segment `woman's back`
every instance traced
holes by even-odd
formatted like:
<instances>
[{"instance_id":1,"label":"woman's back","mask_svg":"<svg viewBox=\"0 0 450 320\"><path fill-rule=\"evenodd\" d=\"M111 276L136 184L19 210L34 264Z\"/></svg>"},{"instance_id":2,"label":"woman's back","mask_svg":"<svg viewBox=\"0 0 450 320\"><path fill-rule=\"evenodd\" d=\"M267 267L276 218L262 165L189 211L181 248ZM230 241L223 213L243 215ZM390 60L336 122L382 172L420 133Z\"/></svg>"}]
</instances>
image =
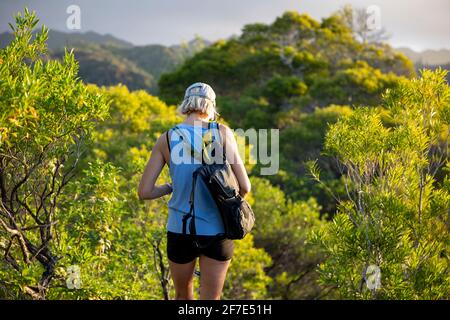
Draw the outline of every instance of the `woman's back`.
<instances>
[{"instance_id":1,"label":"woman's back","mask_svg":"<svg viewBox=\"0 0 450 320\"><path fill-rule=\"evenodd\" d=\"M199 125L193 125L182 123L169 131L170 155L170 164L169 168L172 181L173 194L169 202L169 216L167 226L168 231L176 233L183 233L183 216L189 214L190 206L189 201L192 189L193 172L201 165L201 160L193 155L202 155L203 139L208 130L207 128ZM198 235L216 235L224 232L223 223L218 209L205 183L201 179L196 182L194 203L196 219L195 223L196 229ZM211 133L217 141L221 141L217 122L211 122ZM191 218L188 218L186 225L189 226ZM189 228L186 226L186 233L189 233Z\"/></svg>"}]
</instances>

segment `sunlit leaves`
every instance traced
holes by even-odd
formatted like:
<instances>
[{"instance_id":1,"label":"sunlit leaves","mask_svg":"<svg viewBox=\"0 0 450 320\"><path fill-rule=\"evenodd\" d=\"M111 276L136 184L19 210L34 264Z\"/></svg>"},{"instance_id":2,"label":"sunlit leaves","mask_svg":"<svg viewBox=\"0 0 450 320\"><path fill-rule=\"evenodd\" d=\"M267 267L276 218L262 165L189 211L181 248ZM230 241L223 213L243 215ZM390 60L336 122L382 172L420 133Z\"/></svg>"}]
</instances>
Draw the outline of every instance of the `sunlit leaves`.
<instances>
[{"instance_id":1,"label":"sunlit leaves","mask_svg":"<svg viewBox=\"0 0 450 320\"><path fill-rule=\"evenodd\" d=\"M448 171L444 169L448 164L448 125L446 117L449 91L444 72L423 71L421 79L401 82L398 87L387 92L383 98L387 111L362 107L330 126L326 135L325 150L339 161L345 177L348 199L340 202L339 213L333 219L333 223L312 234L311 240L321 244L328 258L320 267L321 280L324 284L337 285L342 296L352 298L438 299L449 297L448 251L449 238L448 219L449 198L447 185ZM365 288L363 271L370 263L380 267L382 276L381 289L370 292ZM317 172L316 167L312 165L312 173ZM388 119L389 128L383 121Z\"/></svg>"},{"instance_id":2,"label":"sunlit leaves","mask_svg":"<svg viewBox=\"0 0 450 320\"><path fill-rule=\"evenodd\" d=\"M19 295L30 294L34 298L44 298L51 280L55 275L53 270L58 260L56 243L61 244L61 234L55 233L55 226L62 221L60 214L65 214L57 207L61 196L77 165L84 143L97 122L102 120L108 111L108 105L100 94L89 92L84 85L77 77L78 66L71 53L66 53L63 62L51 61L44 57L46 51L47 29L43 26L40 31L33 33L38 21L35 14L25 9L23 14L19 13L13 26L14 38L9 45L0 51L0 152L0 173L2 177L2 208L0 218L8 217L8 222L20 235L26 245L18 246L8 233L0 233L0 243L10 244L9 257L1 262L0 277L10 279L11 290ZM23 250L34 252L30 259L21 259Z\"/></svg>"}]
</instances>

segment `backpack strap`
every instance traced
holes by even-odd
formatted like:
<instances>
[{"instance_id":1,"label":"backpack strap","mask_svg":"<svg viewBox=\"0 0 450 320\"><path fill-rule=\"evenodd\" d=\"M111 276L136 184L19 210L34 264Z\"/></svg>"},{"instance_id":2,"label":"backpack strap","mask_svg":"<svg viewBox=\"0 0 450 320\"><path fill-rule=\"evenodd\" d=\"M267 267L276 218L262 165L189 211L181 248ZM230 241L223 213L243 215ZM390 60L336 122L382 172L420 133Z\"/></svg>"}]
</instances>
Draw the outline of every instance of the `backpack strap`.
<instances>
[{"instance_id":1,"label":"backpack strap","mask_svg":"<svg viewBox=\"0 0 450 320\"><path fill-rule=\"evenodd\" d=\"M212 133L213 141L217 141L220 146L221 146L223 159L224 160L226 159L225 148L224 144L224 140L221 134L220 129L220 125L218 122L214 121L215 128L214 128Z\"/></svg>"},{"instance_id":2,"label":"backpack strap","mask_svg":"<svg viewBox=\"0 0 450 320\"><path fill-rule=\"evenodd\" d=\"M169 129L166 133L166 140L168 148L169 153L170 155L171 149L169 138L169 133L171 129Z\"/></svg>"},{"instance_id":3,"label":"backpack strap","mask_svg":"<svg viewBox=\"0 0 450 320\"><path fill-rule=\"evenodd\" d=\"M172 129L168 129L170 130L167 130L165 136L166 134L166 141L168 149L169 159L167 163L168 167L170 168L171 151L170 141L169 134Z\"/></svg>"},{"instance_id":4,"label":"backpack strap","mask_svg":"<svg viewBox=\"0 0 450 320\"><path fill-rule=\"evenodd\" d=\"M190 234L196 236L195 221L195 210L194 206L195 196L195 189L198 175L198 171L194 171L193 176L191 190L189 201L190 207L189 212L188 214L184 214L182 221L182 228L183 234L187 234L187 221L190 217L191 218L190 225L189 223L189 228Z\"/></svg>"},{"instance_id":5,"label":"backpack strap","mask_svg":"<svg viewBox=\"0 0 450 320\"><path fill-rule=\"evenodd\" d=\"M220 129L219 123L214 121L214 126L217 131L214 130L213 133L213 139L218 141L219 143L219 144L223 145L222 136L221 138ZM216 133L218 134L215 134Z\"/></svg>"}]
</instances>

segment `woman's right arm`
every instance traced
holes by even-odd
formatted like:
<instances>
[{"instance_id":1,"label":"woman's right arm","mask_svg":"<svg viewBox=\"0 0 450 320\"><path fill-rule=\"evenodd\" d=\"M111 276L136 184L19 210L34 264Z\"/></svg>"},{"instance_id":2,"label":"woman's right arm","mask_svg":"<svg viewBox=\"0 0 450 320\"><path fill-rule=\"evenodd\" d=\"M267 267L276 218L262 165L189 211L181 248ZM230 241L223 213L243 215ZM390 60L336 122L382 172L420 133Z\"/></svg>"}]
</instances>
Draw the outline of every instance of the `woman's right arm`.
<instances>
[{"instance_id":1,"label":"woman's right arm","mask_svg":"<svg viewBox=\"0 0 450 320\"><path fill-rule=\"evenodd\" d=\"M165 159L164 152L161 150L166 149L162 146L167 146L166 142L165 135L161 135L156 142L152 150L150 158L145 168L141 179L138 188L138 196L140 200L150 200L158 198L166 195L172 193L172 188L170 184L166 184L157 186L155 184L164 166L167 162Z\"/></svg>"},{"instance_id":2,"label":"woman's right arm","mask_svg":"<svg viewBox=\"0 0 450 320\"><path fill-rule=\"evenodd\" d=\"M243 162L241 158L239 153L237 143L234 134L230 128L220 123L219 129L223 138L223 144L226 152L226 156L238 181L240 189L239 194L243 197L250 192L251 188L251 184L246 170Z\"/></svg>"}]
</instances>

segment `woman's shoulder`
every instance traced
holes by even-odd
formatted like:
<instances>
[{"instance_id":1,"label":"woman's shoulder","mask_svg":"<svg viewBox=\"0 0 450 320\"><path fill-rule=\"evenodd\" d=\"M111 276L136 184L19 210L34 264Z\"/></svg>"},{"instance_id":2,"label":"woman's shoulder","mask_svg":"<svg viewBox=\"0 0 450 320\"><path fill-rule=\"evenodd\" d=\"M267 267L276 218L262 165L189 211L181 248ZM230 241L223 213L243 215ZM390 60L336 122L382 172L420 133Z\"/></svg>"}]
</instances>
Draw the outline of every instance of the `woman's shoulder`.
<instances>
[{"instance_id":1,"label":"woman's shoulder","mask_svg":"<svg viewBox=\"0 0 450 320\"><path fill-rule=\"evenodd\" d=\"M222 123L218 123L219 132L221 137L222 137L223 144L225 145L227 144L227 140L231 140L231 142L234 138L235 140L233 130L228 126L227 125Z\"/></svg>"},{"instance_id":2,"label":"woman's shoulder","mask_svg":"<svg viewBox=\"0 0 450 320\"><path fill-rule=\"evenodd\" d=\"M221 133L224 135L228 136L233 133L232 129L227 125L222 123L218 123L218 127Z\"/></svg>"},{"instance_id":3,"label":"woman's shoulder","mask_svg":"<svg viewBox=\"0 0 450 320\"><path fill-rule=\"evenodd\" d=\"M227 131L231 131L231 130L228 125L225 124L220 122L216 122L219 129L225 131L223 132Z\"/></svg>"},{"instance_id":4,"label":"woman's shoulder","mask_svg":"<svg viewBox=\"0 0 450 320\"><path fill-rule=\"evenodd\" d=\"M168 131L163 132L165 133L160 134L158 138L156 140L153 148L160 148L164 145L166 144L166 139L168 132Z\"/></svg>"}]
</instances>

